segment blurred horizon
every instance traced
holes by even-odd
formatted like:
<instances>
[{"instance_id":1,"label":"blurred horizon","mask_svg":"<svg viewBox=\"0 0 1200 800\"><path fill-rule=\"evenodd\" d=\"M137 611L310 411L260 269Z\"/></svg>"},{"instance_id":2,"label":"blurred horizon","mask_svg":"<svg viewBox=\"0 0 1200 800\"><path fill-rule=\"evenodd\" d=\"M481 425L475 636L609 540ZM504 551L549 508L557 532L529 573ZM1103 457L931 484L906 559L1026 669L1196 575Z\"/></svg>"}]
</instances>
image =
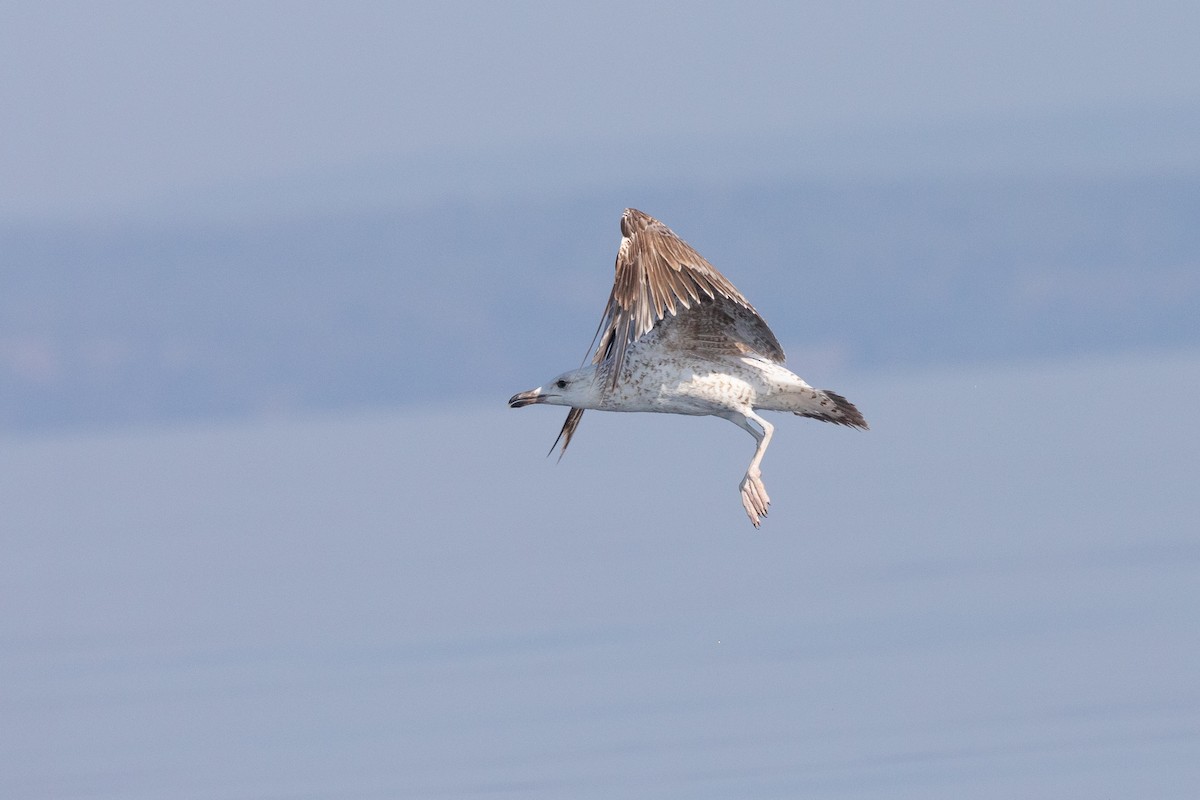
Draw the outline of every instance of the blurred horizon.
<instances>
[{"instance_id":1,"label":"blurred horizon","mask_svg":"<svg viewBox=\"0 0 1200 800\"><path fill-rule=\"evenodd\" d=\"M0 432L88 429L278 412L333 411L511 394L579 362L607 295L619 213L629 205L655 215L693 244L757 305L787 349L794 370L813 381L835 372L1191 347L1200 340L1190 316L1200 301L1200 93L1199 6L1020 2L968 8L936 0L903 4L548 4L336 5L321 2L189 5L132 0L105 5L8 4L0 11L0 167Z\"/></svg>"},{"instance_id":2,"label":"blurred horizon","mask_svg":"<svg viewBox=\"0 0 1200 800\"><path fill-rule=\"evenodd\" d=\"M102 225L0 223L6 262L0 288L0 432L94 429L215 417L396 407L418 402L504 398L580 362L609 289L620 210L633 205L662 219L721 270L756 304L786 348L792 368L813 383L841 372L1184 349L1200 344L1194 313L1200 303L1200 172L1169 175L1134 173L1106 175L971 175L760 180L714 187L695 182L603 186L547 198L487 195L421 204L364 195L360 205L225 218L203 212Z\"/></svg>"}]
</instances>

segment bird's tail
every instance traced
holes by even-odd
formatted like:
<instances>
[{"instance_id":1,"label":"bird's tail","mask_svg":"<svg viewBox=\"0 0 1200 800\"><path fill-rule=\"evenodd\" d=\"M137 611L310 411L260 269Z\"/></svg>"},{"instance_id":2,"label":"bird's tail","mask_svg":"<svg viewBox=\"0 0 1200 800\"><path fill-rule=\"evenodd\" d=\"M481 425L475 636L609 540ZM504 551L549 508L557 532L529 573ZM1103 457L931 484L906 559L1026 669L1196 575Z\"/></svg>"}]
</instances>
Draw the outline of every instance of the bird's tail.
<instances>
[{"instance_id":1,"label":"bird's tail","mask_svg":"<svg viewBox=\"0 0 1200 800\"><path fill-rule=\"evenodd\" d=\"M805 387L789 392L777 400L782 400L776 410L790 411L798 415L827 422L868 430L868 424L855 405L842 396L832 391Z\"/></svg>"}]
</instances>

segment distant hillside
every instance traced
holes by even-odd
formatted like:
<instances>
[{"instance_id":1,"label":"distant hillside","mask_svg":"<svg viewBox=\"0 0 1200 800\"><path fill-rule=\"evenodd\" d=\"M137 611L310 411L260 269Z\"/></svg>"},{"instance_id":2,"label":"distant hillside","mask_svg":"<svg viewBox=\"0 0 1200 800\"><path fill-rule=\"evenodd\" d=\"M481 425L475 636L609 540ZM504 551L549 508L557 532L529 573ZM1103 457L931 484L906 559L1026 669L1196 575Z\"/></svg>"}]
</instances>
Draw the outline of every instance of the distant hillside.
<instances>
[{"instance_id":1,"label":"distant hillside","mask_svg":"<svg viewBox=\"0 0 1200 800\"><path fill-rule=\"evenodd\" d=\"M0 228L0 427L7 430L104 425L283 409L316 409L484 398L498 401L582 360L609 288L620 210L630 204L662 218L732 279L770 321L799 372L819 381L822 370L1178 346L1200 343L1200 177L932 182L791 183L720 190L625 190L533 202L451 203L414 212L387 208L258 224L137 229Z\"/></svg>"}]
</instances>

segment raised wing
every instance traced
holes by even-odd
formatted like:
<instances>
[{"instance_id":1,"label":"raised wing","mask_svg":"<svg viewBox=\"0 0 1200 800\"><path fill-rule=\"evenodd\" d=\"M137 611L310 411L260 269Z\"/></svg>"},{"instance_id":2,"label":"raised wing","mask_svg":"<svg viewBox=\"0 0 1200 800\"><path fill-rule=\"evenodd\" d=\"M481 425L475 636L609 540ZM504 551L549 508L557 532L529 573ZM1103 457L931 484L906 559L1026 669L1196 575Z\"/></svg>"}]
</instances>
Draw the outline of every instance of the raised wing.
<instances>
[{"instance_id":1,"label":"raised wing","mask_svg":"<svg viewBox=\"0 0 1200 800\"><path fill-rule=\"evenodd\" d=\"M628 346L646 334L668 315L673 316L700 303L722 298L749 313L738 316L743 320L740 328L730 330L734 336L750 325L756 328L752 335L763 356L781 363L784 359L782 348L750 304L735 287L697 252L660 221L636 209L626 209L621 220L622 240L615 263L615 281L597 332L599 342L592 361L598 364L611 359L609 374L610 387L619 382Z\"/></svg>"},{"instance_id":2,"label":"raised wing","mask_svg":"<svg viewBox=\"0 0 1200 800\"><path fill-rule=\"evenodd\" d=\"M621 229L623 236L616 259L614 285L593 341L600 340L591 359L596 365L608 361L609 386L615 388L621 377L628 347L670 316L672 324L661 333L675 345L687 346L715 355L756 354L781 364L785 354L770 329L742 294L702 256L659 220L631 207L622 214ZM572 408L551 451L562 441L561 458L581 420L584 410Z\"/></svg>"}]
</instances>

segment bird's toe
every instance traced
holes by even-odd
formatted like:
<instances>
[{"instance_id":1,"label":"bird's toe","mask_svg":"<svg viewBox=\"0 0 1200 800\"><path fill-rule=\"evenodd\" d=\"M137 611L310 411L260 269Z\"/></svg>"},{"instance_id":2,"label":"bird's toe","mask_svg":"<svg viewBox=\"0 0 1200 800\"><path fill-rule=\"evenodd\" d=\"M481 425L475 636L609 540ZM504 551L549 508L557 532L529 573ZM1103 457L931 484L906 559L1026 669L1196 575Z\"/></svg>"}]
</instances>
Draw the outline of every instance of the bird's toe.
<instances>
[{"instance_id":1,"label":"bird's toe","mask_svg":"<svg viewBox=\"0 0 1200 800\"><path fill-rule=\"evenodd\" d=\"M752 523L756 528L760 526L762 517L766 516L770 501L760 477L756 475L747 474L740 485L743 506Z\"/></svg>"}]
</instances>

